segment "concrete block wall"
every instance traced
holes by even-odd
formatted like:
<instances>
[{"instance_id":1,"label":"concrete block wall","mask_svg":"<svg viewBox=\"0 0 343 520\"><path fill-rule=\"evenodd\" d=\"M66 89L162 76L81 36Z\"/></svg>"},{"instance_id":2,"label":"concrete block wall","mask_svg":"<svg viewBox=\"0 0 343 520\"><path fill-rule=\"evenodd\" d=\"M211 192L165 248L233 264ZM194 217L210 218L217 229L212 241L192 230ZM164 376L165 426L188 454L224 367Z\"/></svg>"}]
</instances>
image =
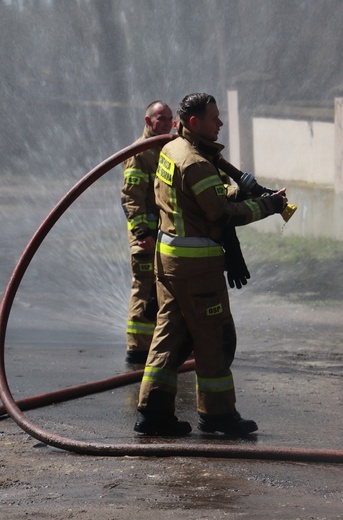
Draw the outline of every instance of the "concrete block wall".
<instances>
[{"instance_id":1,"label":"concrete block wall","mask_svg":"<svg viewBox=\"0 0 343 520\"><path fill-rule=\"evenodd\" d=\"M270 107L256 107L251 118L252 131L245 135L240 119L239 93L231 90L228 95L229 131L229 142L230 160L236 166L244 170L242 150L247 148L247 142L252 152L252 171L259 182L272 188L287 187L287 194L290 202L297 204L298 210L286 227L279 216L255 224L260 231L269 231L286 234L292 234L328 237L339 240L343 239L343 98L335 99L334 109L284 106ZM249 134L252 142L249 143Z\"/></svg>"},{"instance_id":2,"label":"concrete block wall","mask_svg":"<svg viewBox=\"0 0 343 520\"><path fill-rule=\"evenodd\" d=\"M253 117L253 137L254 171L256 177L262 177L274 179L297 181L313 184L321 184L333 186L335 182L335 171L334 138L335 130L333 122L329 122Z\"/></svg>"}]
</instances>

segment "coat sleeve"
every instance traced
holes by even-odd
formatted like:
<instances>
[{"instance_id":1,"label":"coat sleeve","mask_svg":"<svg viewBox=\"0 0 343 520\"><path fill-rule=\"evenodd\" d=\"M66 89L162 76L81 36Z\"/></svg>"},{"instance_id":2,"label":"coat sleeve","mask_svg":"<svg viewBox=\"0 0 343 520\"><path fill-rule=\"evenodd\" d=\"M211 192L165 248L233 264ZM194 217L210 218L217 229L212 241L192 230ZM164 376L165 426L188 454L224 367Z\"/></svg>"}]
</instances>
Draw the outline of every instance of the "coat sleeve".
<instances>
[{"instance_id":1,"label":"coat sleeve","mask_svg":"<svg viewBox=\"0 0 343 520\"><path fill-rule=\"evenodd\" d=\"M185 181L192 192L197 204L205 214L208 220L223 227L234 226L242 226L262 219L275 213L274 207L268 196L264 197L249 199L239 202L234 199L227 198L225 187L215 167L210 162L205 161L191 164L185 171Z\"/></svg>"},{"instance_id":2,"label":"coat sleeve","mask_svg":"<svg viewBox=\"0 0 343 520\"><path fill-rule=\"evenodd\" d=\"M121 193L121 201L124 212L128 221L128 229L136 236L142 233L148 232L148 224L146 204L148 186L149 184L149 177L143 155L139 154L130 158L124 162L124 181Z\"/></svg>"}]
</instances>

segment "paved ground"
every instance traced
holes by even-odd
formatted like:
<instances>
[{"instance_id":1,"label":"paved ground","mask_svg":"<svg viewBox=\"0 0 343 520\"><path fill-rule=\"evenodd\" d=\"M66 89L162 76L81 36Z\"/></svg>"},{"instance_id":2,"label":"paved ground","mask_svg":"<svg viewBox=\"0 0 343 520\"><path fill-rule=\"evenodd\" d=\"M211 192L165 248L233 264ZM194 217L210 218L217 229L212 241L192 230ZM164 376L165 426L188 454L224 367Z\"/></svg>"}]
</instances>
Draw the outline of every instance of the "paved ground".
<instances>
[{"instance_id":1,"label":"paved ground","mask_svg":"<svg viewBox=\"0 0 343 520\"><path fill-rule=\"evenodd\" d=\"M133 457L81 456L46 446L24 432L8 417L0 420L1 453L0 458L0 492L1 518L8 520L41 519L112 520L177 519L302 519L325 520L343 518L343 464L337 464L231 459L211 459L204 457ZM308 273L306 290L302 289L293 265L281 273L276 266L273 273L254 272L252 280L242 291L232 292L231 300L239 337L238 354L233 368L238 396L238 408L244 416L254 418L259 424L259 433L246 440L201 435L197 433L193 373L181 374L179 381L178 415L192 422L193 435L178 442L200 446L218 444L342 450L343 430L342 416L343 382L341 276L333 285L330 301L321 299L312 271ZM124 336L128 271L118 249L110 272L104 271L108 258L106 214L96 226L97 233L88 240L82 215L93 216L94 208L90 205L72 213L66 225L62 224L33 261L23 281L10 317L6 345L6 365L9 384L16 399L110 377L133 369L124 362ZM28 416L40 426L59 435L79 440L119 444L172 442L168 439L140 439L132 432L139 384L129 386L27 412ZM0 207L3 226L1 233L1 289L5 287L9 275L27 240L47 213L46 193L37 193L37 187L25 192L25 205L10 195L9 189ZM321 265L320 280L335 273L331 264L329 272ZM279 282L284 291L283 296L273 289ZM77 249L73 246L77 227ZM118 246L115 236L110 248ZM111 279L117 280L115 286L108 284ZM341 264L336 266L336 272L341 273ZM31 202L41 202L37 209Z\"/></svg>"}]
</instances>

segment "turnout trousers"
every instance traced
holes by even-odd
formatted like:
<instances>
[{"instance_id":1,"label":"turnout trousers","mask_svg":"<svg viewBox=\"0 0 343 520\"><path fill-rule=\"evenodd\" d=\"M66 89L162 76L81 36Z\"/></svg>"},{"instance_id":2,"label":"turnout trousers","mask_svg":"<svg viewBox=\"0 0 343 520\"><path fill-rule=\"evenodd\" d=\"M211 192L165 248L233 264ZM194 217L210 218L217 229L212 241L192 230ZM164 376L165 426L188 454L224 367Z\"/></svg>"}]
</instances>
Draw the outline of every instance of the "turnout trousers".
<instances>
[{"instance_id":1,"label":"turnout trousers","mask_svg":"<svg viewBox=\"0 0 343 520\"><path fill-rule=\"evenodd\" d=\"M228 293L225 278L222 270L188 278L157 278L157 295L159 307L156 326L141 384L138 407L139 411L148 413L171 414L175 412L175 400L177 389L178 368L187 358L193 349L195 359L197 407L199 413L214 415L225 414L235 409L235 392L233 379L230 367L234 358L236 346L236 331L230 309Z\"/></svg>"},{"instance_id":2,"label":"turnout trousers","mask_svg":"<svg viewBox=\"0 0 343 520\"><path fill-rule=\"evenodd\" d=\"M155 291L154 258L154 252L137 252L137 246L134 247L134 254L131 249L131 260L132 282L126 333L127 351L148 351L152 339L155 326L155 316L150 319L147 316L147 307L150 297Z\"/></svg>"}]
</instances>

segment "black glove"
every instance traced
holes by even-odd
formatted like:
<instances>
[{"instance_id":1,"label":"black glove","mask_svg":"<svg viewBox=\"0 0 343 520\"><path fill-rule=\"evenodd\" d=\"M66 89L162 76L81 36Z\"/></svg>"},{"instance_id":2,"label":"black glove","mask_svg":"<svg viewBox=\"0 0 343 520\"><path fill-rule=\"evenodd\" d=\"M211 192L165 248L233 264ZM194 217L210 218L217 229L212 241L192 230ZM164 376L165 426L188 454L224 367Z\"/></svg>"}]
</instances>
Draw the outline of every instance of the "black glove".
<instances>
[{"instance_id":1,"label":"black glove","mask_svg":"<svg viewBox=\"0 0 343 520\"><path fill-rule=\"evenodd\" d=\"M275 213L280 213L280 215L283 211L285 206L284 198L280 195L272 194L274 195L269 196L270 201L272 202L273 208Z\"/></svg>"},{"instance_id":2,"label":"black glove","mask_svg":"<svg viewBox=\"0 0 343 520\"><path fill-rule=\"evenodd\" d=\"M248 270L240 247L240 243L236 234L235 228L232 228L225 236L223 242L223 247L225 252L225 256L227 273L227 277L230 288L236 287L238 289L242 288L242 286L247 284L247 280L250 279L250 274Z\"/></svg>"},{"instance_id":3,"label":"black glove","mask_svg":"<svg viewBox=\"0 0 343 520\"><path fill-rule=\"evenodd\" d=\"M268 188L262 186L258 184L253 175L249 173L243 173L240 178L238 182L240 189L244 192L248 192L255 196L259 197L266 194L270 195L276 192L278 190L272 190Z\"/></svg>"}]
</instances>

